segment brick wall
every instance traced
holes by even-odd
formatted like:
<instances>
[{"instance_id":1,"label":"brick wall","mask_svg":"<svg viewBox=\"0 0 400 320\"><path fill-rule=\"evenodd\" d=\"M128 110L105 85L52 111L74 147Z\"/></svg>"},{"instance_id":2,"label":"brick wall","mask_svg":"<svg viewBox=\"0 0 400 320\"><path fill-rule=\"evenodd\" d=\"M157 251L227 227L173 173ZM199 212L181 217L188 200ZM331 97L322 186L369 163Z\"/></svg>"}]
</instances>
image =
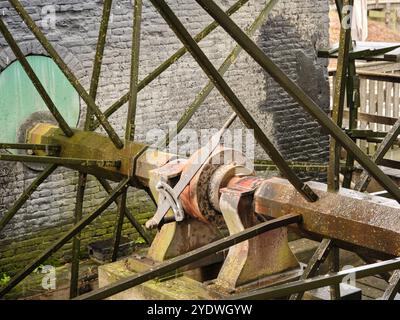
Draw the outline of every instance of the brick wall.
<instances>
[{"instance_id":1,"label":"brick wall","mask_svg":"<svg viewBox=\"0 0 400 320\"><path fill-rule=\"evenodd\" d=\"M328 110L329 104L326 61L316 58L316 48L328 44L328 0L281 0L254 38L258 44L291 78L299 83L324 110ZM327 160L328 138L320 133L320 128L246 53L242 53L238 60L225 77L228 83L287 160L323 162ZM0 235L0 272L13 273L57 238L61 232L71 227L75 202L77 174L71 170L59 169L46 180ZM56 18L56 28L45 29L45 34L84 86L88 89L101 14L102 1L55 0L43 1L21 1L35 20L40 23L46 14L47 6L55 4ZM137 139L144 142L149 128L167 129L170 122L178 120L183 111L207 82L207 78L188 53L140 93L137 115ZM132 13L133 9L129 0L116 0L113 7L97 101L103 110L127 92L129 85ZM140 80L181 47L180 42L148 1L144 1L142 35L142 46L140 58ZM37 174L22 164L4 163L0 164L0 217L7 210ZM220 128L231 112L229 107L215 89L187 126L200 130ZM0 12L26 54L44 54L43 50L6 0L0 3ZM193 36L213 20L192 0L169 0L168 2ZM219 28L199 44L214 64L218 67L236 44ZM110 236L115 218L115 207L111 206L109 211L84 233L83 246L92 241ZM251 0L232 17L243 28L250 24L260 11L265 1ZM155 209L143 192L129 195L129 205L143 222ZM84 209L86 214L94 209L104 198L106 194L92 178L86 191ZM120 135L124 135L126 105L110 118L111 123ZM1 36L0 38L0 71L15 59ZM68 257L71 245L66 245L56 257ZM218 0L222 7L226 8L234 4L232 0ZM134 239L137 235L127 224L125 234ZM261 149L257 147L256 158L263 159L268 158ZM86 108L82 102L81 127ZM303 174L303 178L313 178L308 174ZM236 128L242 127L237 121Z\"/></svg>"}]
</instances>

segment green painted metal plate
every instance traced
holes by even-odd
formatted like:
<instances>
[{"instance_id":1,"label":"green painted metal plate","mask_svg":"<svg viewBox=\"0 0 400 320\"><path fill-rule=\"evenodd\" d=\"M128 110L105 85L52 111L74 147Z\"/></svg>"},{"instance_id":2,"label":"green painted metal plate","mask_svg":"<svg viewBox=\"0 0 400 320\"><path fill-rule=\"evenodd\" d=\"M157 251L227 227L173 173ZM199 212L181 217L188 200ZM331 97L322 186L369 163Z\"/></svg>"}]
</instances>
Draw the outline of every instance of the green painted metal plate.
<instances>
[{"instance_id":1,"label":"green painted metal plate","mask_svg":"<svg viewBox=\"0 0 400 320\"><path fill-rule=\"evenodd\" d=\"M41 111L48 111L47 107L23 69L20 63L15 61L0 73L0 142L11 143L17 143L20 126L34 113ZM62 72L51 58L43 56L28 56L27 59L60 112L64 118L71 127L76 127L79 119L80 109L79 95L70 84Z\"/></svg>"}]
</instances>

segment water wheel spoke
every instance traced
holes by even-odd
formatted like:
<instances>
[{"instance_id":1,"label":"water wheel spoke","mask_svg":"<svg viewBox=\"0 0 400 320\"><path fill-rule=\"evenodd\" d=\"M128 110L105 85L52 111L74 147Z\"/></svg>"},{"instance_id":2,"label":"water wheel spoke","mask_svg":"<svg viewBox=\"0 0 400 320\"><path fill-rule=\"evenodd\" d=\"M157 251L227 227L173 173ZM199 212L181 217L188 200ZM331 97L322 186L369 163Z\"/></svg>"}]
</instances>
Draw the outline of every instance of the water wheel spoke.
<instances>
[{"instance_id":1,"label":"water wheel spoke","mask_svg":"<svg viewBox=\"0 0 400 320\"><path fill-rule=\"evenodd\" d=\"M46 179L57 169L57 165L53 164L48 166L44 171L40 173L36 179L31 183L25 191L16 201L13 205L7 212L0 221L0 234L2 231L19 210L26 202L29 198Z\"/></svg>"},{"instance_id":2,"label":"water wheel spoke","mask_svg":"<svg viewBox=\"0 0 400 320\"><path fill-rule=\"evenodd\" d=\"M80 245L81 243L80 238L80 234L78 234L73 238L72 249L71 276L70 283L70 297L71 299L75 297L79 294L79 285L78 287L79 279L79 273L80 251ZM79 173L79 176L77 190L76 202L74 214L74 224L77 225L81 221L83 212L83 206L85 190L87 178L87 174L83 173Z\"/></svg>"},{"instance_id":3,"label":"water wheel spoke","mask_svg":"<svg viewBox=\"0 0 400 320\"><path fill-rule=\"evenodd\" d=\"M120 197L118 200L118 208L117 221L113 235L113 248L111 261L114 262L116 261L118 257L118 253L121 242L122 231L126 208L127 192L124 192Z\"/></svg>"}]
</instances>

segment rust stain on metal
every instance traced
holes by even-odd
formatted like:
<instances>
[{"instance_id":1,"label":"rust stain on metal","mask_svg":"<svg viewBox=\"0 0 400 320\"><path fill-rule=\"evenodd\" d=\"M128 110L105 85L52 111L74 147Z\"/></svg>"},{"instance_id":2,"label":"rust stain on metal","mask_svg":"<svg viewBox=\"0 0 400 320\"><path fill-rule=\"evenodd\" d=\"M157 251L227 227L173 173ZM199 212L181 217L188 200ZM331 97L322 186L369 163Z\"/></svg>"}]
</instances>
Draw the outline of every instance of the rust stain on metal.
<instances>
[{"instance_id":1,"label":"rust stain on metal","mask_svg":"<svg viewBox=\"0 0 400 320\"><path fill-rule=\"evenodd\" d=\"M206 223L213 223L219 226L223 226L224 222L221 215L212 205L209 199L209 194L210 180L220 167L234 163L243 166L248 166L248 160L238 151L221 147L218 147L192 180L186 189L182 193L180 198L185 211L191 216ZM182 174L185 174L185 171L189 170L191 165L191 160L197 157L192 157L188 161Z\"/></svg>"}]
</instances>

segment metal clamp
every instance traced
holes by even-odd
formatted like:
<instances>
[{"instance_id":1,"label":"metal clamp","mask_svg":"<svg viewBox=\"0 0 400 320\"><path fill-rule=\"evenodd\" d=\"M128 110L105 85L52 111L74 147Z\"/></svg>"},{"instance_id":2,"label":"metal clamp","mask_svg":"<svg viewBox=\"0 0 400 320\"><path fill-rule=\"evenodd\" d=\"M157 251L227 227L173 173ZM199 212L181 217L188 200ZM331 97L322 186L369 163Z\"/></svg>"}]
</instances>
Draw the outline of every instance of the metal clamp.
<instances>
[{"instance_id":1,"label":"metal clamp","mask_svg":"<svg viewBox=\"0 0 400 320\"><path fill-rule=\"evenodd\" d=\"M180 222L184 220L185 216L183 208L178 196L170 185L164 181L159 181L156 186L156 189L159 193L159 208L166 205L174 211L174 217L164 218L163 217L164 221L173 222ZM146 229L152 229L158 227L160 222L154 217L146 222Z\"/></svg>"},{"instance_id":2,"label":"metal clamp","mask_svg":"<svg viewBox=\"0 0 400 320\"><path fill-rule=\"evenodd\" d=\"M175 221L180 222L184 220L185 216L183 208L178 196L175 193L172 187L168 184L165 182L161 181L157 184L156 188L160 195L164 197L163 201L168 201L174 213L175 219Z\"/></svg>"}]
</instances>

